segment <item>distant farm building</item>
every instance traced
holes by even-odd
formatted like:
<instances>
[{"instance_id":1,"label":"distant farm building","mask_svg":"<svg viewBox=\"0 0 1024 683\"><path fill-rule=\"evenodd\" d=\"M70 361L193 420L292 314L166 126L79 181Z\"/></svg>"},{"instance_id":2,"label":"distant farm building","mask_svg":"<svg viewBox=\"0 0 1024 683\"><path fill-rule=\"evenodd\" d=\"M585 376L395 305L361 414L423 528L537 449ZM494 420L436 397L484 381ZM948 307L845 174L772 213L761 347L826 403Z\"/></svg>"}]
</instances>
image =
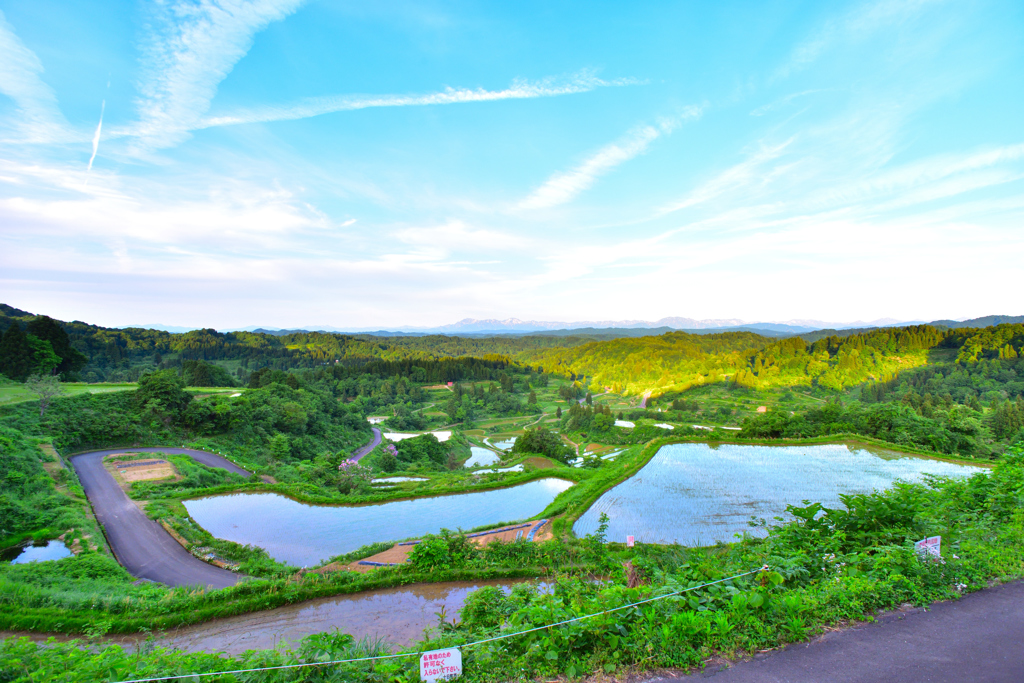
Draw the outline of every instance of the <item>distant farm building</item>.
<instances>
[{"instance_id":1,"label":"distant farm building","mask_svg":"<svg viewBox=\"0 0 1024 683\"><path fill-rule=\"evenodd\" d=\"M766 413L769 409L765 406L758 406L756 410L757 413Z\"/></svg>"}]
</instances>

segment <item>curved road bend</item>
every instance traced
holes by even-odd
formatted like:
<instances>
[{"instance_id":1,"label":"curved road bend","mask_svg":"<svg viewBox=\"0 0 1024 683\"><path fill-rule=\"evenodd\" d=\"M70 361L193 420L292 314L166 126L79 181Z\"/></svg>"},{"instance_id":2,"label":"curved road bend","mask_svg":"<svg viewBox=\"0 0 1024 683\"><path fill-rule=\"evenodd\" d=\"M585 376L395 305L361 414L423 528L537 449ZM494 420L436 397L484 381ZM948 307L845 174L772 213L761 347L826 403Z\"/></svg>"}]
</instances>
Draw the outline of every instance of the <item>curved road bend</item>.
<instances>
[{"instance_id":1,"label":"curved road bend","mask_svg":"<svg viewBox=\"0 0 1024 683\"><path fill-rule=\"evenodd\" d=\"M355 451L350 458L352 461L357 461L368 454L377 446L381 443L382 439L381 431L375 427L371 427L374 436L370 443Z\"/></svg>"},{"instance_id":2,"label":"curved road bend","mask_svg":"<svg viewBox=\"0 0 1024 683\"><path fill-rule=\"evenodd\" d=\"M244 577L205 562L195 557L179 544L165 529L145 515L127 496L103 466L103 458L108 455L127 452L149 452L187 455L203 465L223 469L247 477L252 474L219 455L191 449L167 447L150 447L146 448L122 448L87 452L71 456L70 460L117 559L132 575L173 586L190 585L206 585L217 589L233 585ZM355 452L353 459L358 460L370 452L381 443L381 431L371 427L374 437L370 443Z\"/></svg>"},{"instance_id":3,"label":"curved road bend","mask_svg":"<svg viewBox=\"0 0 1024 683\"><path fill-rule=\"evenodd\" d=\"M204 585L215 588L232 586L244 577L195 558L157 523L147 517L123 491L103 465L103 456L128 452L153 452L188 455L198 462L246 476L251 474L218 455L184 448L123 448L89 452L72 456L70 459L116 558L132 575L173 586L192 585Z\"/></svg>"}]
</instances>

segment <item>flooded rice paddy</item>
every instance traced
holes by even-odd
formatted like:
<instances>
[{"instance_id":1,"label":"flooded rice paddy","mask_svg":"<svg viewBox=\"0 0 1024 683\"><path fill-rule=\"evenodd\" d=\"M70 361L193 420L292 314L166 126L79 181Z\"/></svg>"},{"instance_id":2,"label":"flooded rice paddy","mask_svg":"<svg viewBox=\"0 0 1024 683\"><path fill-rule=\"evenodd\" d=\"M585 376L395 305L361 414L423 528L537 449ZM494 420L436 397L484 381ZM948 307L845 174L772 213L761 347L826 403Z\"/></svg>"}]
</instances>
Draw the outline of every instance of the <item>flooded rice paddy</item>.
<instances>
[{"instance_id":1,"label":"flooded rice paddy","mask_svg":"<svg viewBox=\"0 0 1024 683\"><path fill-rule=\"evenodd\" d=\"M492 450L476 446L470 448L472 456L465 462L464 467L469 467L489 465L496 463L500 460L500 456Z\"/></svg>"},{"instance_id":2,"label":"flooded rice paddy","mask_svg":"<svg viewBox=\"0 0 1024 683\"><path fill-rule=\"evenodd\" d=\"M572 486L572 482L554 478L546 478L510 488L359 506L322 506L305 504L274 493L238 493L184 501L185 507L196 522L216 537L265 549L273 559L296 566L314 566L325 560L375 542L414 538L443 529L469 529L485 525L526 519L540 513L558 494Z\"/></svg>"},{"instance_id":3,"label":"flooded rice paddy","mask_svg":"<svg viewBox=\"0 0 1024 683\"><path fill-rule=\"evenodd\" d=\"M448 582L405 586L311 600L260 612L229 617L163 632L106 637L103 642L116 643L130 650L139 647L161 646L191 652L223 652L235 656L251 649L259 650L280 647L294 647L307 635L337 629L358 639L365 637L382 639L394 645L409 646L424 638L424 629L436 629L438 622L437 612L445 611L448 622L457 617L469 593L483 586L500 586L506 593L516 584L529 580L502 579L467 582ZM0 632L0 636L23 635L43 643L52 634ZM550 590L550 585L540 581L537 588L542 592ZM54 634L58 641L69 640L68 636Z\"/></svg>"},{"instance_id":4,"label":"flooded rice paddy","mask_svg":"<svg viewBox=\"0 0 1024 683\"><path fill-rule=\"evenodd\" d=\"M40 543L30 543L12 547L0 551L0 561L6 561L15 564L56 560L68 557L72 554L62 541L56 540Z\"/></svg>"},{"instance_id":5,"label":"flooded rice paddy","mask_svg":"<svg viewBox=\"0 0 1024 683\"><path fill-rule=\"evenodd\" d=\"M457 617L469 593L485 585L497 585L508 591L518 581L507 580L422 584L312 600L254 614L220 619L208 623L176 630L157 637L155 644L191 651L224 651L230 654L239 654L248 649L270 649L282 644L294 647L306 635L336 629L352 635L358 640L363 637L381 638L395 645L408 646L424 638L424 629L438 627L438 614L444 608L448 622Z\"/></svg>"},{"instance_id":6,"label":"flooded rice paddy","mask_svg":"<svg viewBox=\"0 0 1024 683\"><path fill-rule=\"evenodd\" d=\"M475 474L503 473L506 472L521 472L525 469L521 463L516 465L503 468L491 468L478 470L473 473Z\"/></svg>"},{"instance_id":7,"label":"flooded rice paddy","mask_svg":"<svg viewBox=\"0 0 1024 683\"><path fill-rule=\"evenodd\" d=\"M892 452L839 445L787 446L676 444L663 447L635 476L603 494L574 525L574 532L580 536L595 532L601 512L610 516L606 539L623 543L629 534L644 542L702 545L733 541L737 532L758 532L747 525L752 516L769 520L784 513L786 505L811 500L832 507L840 506L840 493L863 493L889 488L894 481L920 482L926 475L969 476L986 470Z\"/></svg>"}]
</instances>

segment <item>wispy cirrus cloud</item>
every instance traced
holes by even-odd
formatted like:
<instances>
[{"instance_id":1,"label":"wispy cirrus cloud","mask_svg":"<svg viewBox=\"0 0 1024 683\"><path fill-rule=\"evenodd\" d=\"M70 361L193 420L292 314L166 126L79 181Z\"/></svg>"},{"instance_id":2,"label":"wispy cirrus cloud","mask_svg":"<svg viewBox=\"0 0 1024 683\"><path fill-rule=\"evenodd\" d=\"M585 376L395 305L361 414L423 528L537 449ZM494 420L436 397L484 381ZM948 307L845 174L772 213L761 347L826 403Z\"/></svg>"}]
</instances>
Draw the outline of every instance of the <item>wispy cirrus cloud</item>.
<instances>
[{"instance_id":1,"label":"wispy cirrus cloud","mask_svg":"<svg viewBox=\"0 0 1024 683\"><path fill-rule=\"evenodd\" d=\"M588 92L598 88L642 84L636 79L625 79L603 80L587 70L567 77L551 77L536 81L517 79L507 89L493 90L448 87L441 91L428 94L338 95L307 98L291 104L266 106L244 109L223 115L207 117L198 123L198 128L302 119L331 113L369 108L390 107L423 106L548 97Z\"/></svg>"},{"instance_id":2,"label":"wispy cirrus cloud","mask_svg":"<svg viewBox=\"0 0 1024 683\"><path fill-rule=\"evenodd\" d=\"M140 95L136 102L139 120L117 134L139 137L144 147L161 148L175 145L186 137L189 130L195 129L207 111L219 85L251 47L254 35L273 22L281 20L299 8L304 0L200 0L196 2L178 0L157 5L142 44L142 72L138 84Z\"/></svg>"},{"instance_id":3,"label":"wispy cirrus cloud","mask_svg":"<svg viewBox=\"0 0 1024 683\"><path fill-rule=\"evenodd\" d=\"M591 186L598 178L617 166L645 152L655 140L670 133L684 121L697 118L703 113L703 106L690 106L680 116L661 119L657 123L637 127L618 140L603 147L576 167L567 171L556 173L521 202L517 208L528 210L548 208L568 202Z\"/></svg>"},{"instance_id":4,"label":"wispy cirrus cloud","mask_svg":"<svg viewBox=\"0 0 1024 683\"><path fill-rule=\"evenodd\" d=\"M750 115L757 117L762 116L770 112L784 107L799 98L809 95L827 91L827 89L810 89L784 96L774 101L758 107L750 112Z\"/></svg>"},{"instance_id":5,"label":"wispy cirrus cloud","mask_svg":"<svg viewBox=\"0 0 1024 683\"><path fill-rule=\"evenodd\" d=\"M42 79L43 67L36 54L25 45L0 10L0 92L14 100L21 114L21 120L12 122L13 131L19 142L47 142L64 141L74 136L58 105L55 93Z\"/></svg>"},{"instance_id":6,"label":"wispy cirrus cloud","mask_svg":"<svg viewBox=\"0 0 1024 683\"><path fill-rule=\"evenodd\" d=\"M941 0L875 0L860 5L844 15L827 21L805 40L795 46L787 61L775 71L772 80L782 79L809 66L823 54L837 44L860 38L882 28L894 26L919 14L922 9Z\"/></svg>"}]
</instances>

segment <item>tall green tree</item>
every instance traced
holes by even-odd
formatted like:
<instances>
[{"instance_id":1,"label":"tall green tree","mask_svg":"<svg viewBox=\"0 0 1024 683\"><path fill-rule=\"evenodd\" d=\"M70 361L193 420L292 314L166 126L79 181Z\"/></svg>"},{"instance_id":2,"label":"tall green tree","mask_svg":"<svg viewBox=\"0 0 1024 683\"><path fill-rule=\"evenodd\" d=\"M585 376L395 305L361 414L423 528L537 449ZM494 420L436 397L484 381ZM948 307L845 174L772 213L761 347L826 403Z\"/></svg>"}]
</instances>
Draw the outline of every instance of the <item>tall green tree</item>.
<instances>
[{"instance_id":1,"label":"tall green tree","mask_svg":"<svg viewBox=\"0 0 1024 683\"><path fill-rule=\"evenodd\" d=\"M31 373L33 362L33 356L28 337L17 322L13 322L0 340L0 372L12 380L22 381Z\"/></svg>"},{"instance_id":2,"label":"tall green tree","mask_svg":"<svg viewBox=\"0 0 1024 683\"><path fill-rule=\"evenodd\" d=\"M136 400L149 411L166 414L175 419L183 412L192 399L192 395L184 391L184 380L172 369L148 373L140 378L136 395Z\"/></svg>"},{"instance_id":3,"label":"tall green tree","mask_svg":"<svg viewBox=\"0 0 1024 683\"><path fill-rule=\"evenodd\" d=\"M79 371L88 362L88 358L72 346L68 335L58 322L47 316L37 316L27 324L26 330L28 334L50 343L53 352L60 358L60 362L56 368L56 372L65 375Z\"/></svg>"},{"instance_id":4,"label":"tall green tree","mask_svg":"<svg viewBox=\"0 0 1024 683\"><path fill-rule=\"evenodd\" d=\"M63 386L61 385L58 377L53 375L32 375L25 382L27 388L37 396L39 400L40 418L44 417L46 411L53 399L64 392Z\"/></svg>"},{"instance_id":5,"label":"tall green tree","mask_svg":"<svg viewBox=\"0 0 1024 683\"><path fill-rule=\"evenodd\" d=\"M26 336L32 353L32 373L40 375L53 375L60 364L61 359L53 350L51 344L47 341L30 334Z\"/></svg>"}]
</instances>

